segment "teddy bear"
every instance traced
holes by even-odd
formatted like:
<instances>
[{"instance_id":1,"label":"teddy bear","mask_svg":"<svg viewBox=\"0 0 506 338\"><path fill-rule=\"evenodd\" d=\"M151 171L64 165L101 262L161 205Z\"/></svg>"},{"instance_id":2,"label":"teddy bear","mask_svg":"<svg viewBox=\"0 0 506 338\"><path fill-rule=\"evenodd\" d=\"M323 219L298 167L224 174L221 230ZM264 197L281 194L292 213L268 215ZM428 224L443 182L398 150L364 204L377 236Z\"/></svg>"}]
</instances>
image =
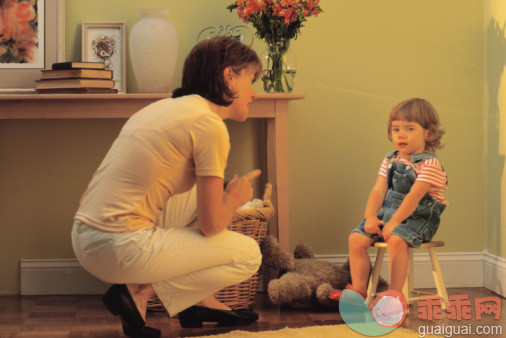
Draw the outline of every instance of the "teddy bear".
<instances>
[{"instance_id":1,"label":"teddy bear","mask_svg":"<svg viewBox=\"0 0 506 338\"><path fill-rule=\"evenodd\" d=\"M265 238L261 245L261 250L263 257L263 265L279 271L280 277L270 281L268 285L268 296L273 304L279 306L285 304L297 309L311 309L320 308L332 310L338 310L338 301L328 297L332 292L345 289L351 282L349 260L341 266L325 261L315 259L312 249L307 245L301 243L296 246L293 257L282 249L274 236L270 235ZM384 279L380 278L377 289L379 293L389 287Z\"/></svg>"}]
</instances>

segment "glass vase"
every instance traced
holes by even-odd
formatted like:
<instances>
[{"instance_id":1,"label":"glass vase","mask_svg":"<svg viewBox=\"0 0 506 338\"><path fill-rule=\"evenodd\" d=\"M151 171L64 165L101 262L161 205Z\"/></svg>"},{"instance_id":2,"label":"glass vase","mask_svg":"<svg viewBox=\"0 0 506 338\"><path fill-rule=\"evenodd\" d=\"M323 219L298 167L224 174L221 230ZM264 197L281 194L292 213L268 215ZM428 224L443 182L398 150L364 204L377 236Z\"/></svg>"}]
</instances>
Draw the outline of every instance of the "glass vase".
<instances>
[{"instance_id":1,"label":"glass vase","mask_svg":"<svg viewBox=\"0 0 506 338\"><path fill-rule=\"evenodd\" d=\"M268 93L270 92L279 93L291 93L294 86L294 80L296 72L296 61L294 52L289 49L290 40L287 41L283 41L268 43L266 48L262 53L260 57L262 61L263 69L263 73L261 78L263 83L264 91Z\"/></svg>"}]
</instances>

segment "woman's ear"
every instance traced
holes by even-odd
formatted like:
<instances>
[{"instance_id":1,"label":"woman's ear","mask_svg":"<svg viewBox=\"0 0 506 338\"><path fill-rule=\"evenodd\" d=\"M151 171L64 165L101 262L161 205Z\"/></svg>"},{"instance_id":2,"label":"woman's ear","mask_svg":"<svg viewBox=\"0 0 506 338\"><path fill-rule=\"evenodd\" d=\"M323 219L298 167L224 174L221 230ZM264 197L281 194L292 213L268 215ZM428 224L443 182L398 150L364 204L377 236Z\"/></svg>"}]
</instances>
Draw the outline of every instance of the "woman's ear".
<instances>
[{"instance_id":1,"label":"woman's ear","mask_svg":"<svg viewBox=\"0 0 506 338\"><path fill-rule=\"evenodd\" d=\"M233 72L232 67L226 67L223 72L224 79L227 84L230 88L231 84L232 86L231 82L233 79Z\"/></svg>"}]
</instances>

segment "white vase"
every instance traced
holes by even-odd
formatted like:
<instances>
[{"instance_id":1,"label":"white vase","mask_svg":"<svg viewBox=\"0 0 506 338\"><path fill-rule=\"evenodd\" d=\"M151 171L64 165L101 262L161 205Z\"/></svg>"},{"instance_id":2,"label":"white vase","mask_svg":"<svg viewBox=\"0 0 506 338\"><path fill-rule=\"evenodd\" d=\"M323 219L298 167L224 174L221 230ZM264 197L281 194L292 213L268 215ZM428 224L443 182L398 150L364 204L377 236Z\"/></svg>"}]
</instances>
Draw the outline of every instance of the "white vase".
<instances>
[{"instance_id":1,"label":"white vase","mask_svg":"<svg viewBox=\"0 0 506 338\"><path fill-rule=\"evenodd\" d=\"M135 78L141 93L169 93L170 91L177 59L178 47L178 35L173 25L166 20L169 10L163 9L139 9L141 19L135 24L131 30L129 38L129 49Z\"/></svg>"}]
</instances>

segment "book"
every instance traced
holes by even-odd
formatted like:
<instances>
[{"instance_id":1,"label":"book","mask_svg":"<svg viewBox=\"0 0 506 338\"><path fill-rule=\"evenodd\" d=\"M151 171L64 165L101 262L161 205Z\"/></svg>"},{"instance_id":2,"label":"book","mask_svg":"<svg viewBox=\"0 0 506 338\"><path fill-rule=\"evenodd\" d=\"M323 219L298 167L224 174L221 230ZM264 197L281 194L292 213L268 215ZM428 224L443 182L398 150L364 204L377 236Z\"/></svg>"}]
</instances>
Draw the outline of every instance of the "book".
<instances>
[{"instance_id":1,"label":"book","mask_svg":"<svg viewBox=\"0 0 506 338\"><path fill-rule=\"evenodd\" d=\"M113 80L107 79L88 79L71 78L67 79L50 79L40 80L36 81L35 89L43 89L66 88L114 88L115 84Z\"/></svg>"},{"instance_id":2,"label":"book","mask_svg":"<svg viewBox=\"0 0 506 338\"><path fill-rule=\"evenodd\" d=\"M48 70L41 70L42 74L41 79L51 79L74 78L84 78L107 79L112 79L112 70L106 69L90 69L76 68L74 69Z\"/></svg>"},{"instance_id":3,"label":"book","mask_svg":"<svg viewBox=\"0 0 506 338\"><path fill-rule=\"evenodd\" d=\"M114 88L52 88L50 89L37 89L36 92L38 94L117 94L118 90Z\"/></svg>"},{"instance_id":4,"label":"book","mask_svg":"<svg viewBox=\"0 0 506 338\"><path fill-rule=\"evenodd\" d=\"M56 63L52 63L52 70L71 69L79 68L94 69L103 69L105 68L105 64L100 62L60 62Z\"/></svg>"}]
</instances>

